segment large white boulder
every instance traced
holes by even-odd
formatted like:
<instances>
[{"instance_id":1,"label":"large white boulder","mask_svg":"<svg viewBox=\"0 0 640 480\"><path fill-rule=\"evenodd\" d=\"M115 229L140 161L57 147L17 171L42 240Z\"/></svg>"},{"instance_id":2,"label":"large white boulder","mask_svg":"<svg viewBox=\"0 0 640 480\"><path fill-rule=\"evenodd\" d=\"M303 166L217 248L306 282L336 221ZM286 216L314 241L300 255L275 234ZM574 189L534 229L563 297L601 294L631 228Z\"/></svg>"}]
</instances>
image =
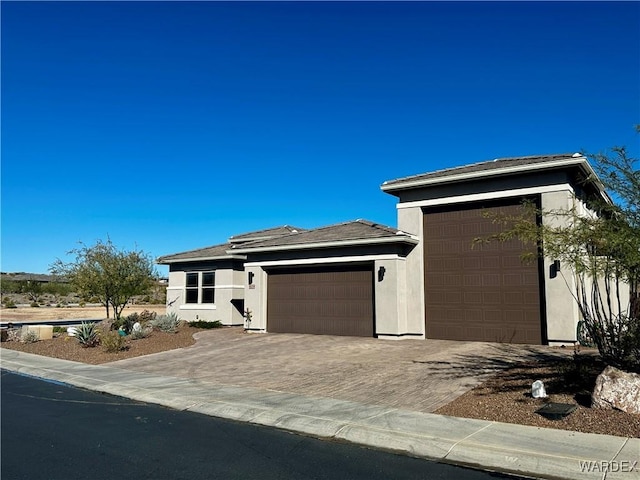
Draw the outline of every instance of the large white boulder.
<instances>
[{"instance_id":1,"label":"large white boulder","mask_svg":"<svg viewBox=\"0 0 640 480\"><path fill-rule=\"evenodd\" d=\"M635 373L625 372L613 367L609 366L597 377L594 390L592 394L592 407L596 408L609 409L613 408L623 411L627 413L640 414L640 375Z\"/></svg>"}]
</instances>

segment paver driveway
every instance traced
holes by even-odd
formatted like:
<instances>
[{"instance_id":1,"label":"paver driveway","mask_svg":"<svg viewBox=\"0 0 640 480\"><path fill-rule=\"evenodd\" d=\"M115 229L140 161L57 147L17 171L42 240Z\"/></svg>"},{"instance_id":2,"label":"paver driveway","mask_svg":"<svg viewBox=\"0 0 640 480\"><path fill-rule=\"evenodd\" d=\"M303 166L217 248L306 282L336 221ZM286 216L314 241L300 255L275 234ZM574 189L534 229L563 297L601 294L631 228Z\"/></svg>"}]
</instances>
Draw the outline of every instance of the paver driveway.
<instances>
[{"instance_id":1,"label":"paver driveway","mask_svg":"<svg viewBox=\"0 0 640 480\"><path fill-rule=\"evenodd\" d=\"M196 333L196 345L186 348L113 362L107 365L133 370L198 380L207 383L241 386L313 396L325 397L427 412L433 412L483 381L488 375L517 361L552 355L567 355L564 351L547 347L435 340L413 340L391 341L354 337L322 336L294 334L268 334L244 333L243 329L234 327Z\"/></svg>"}]
</instances>

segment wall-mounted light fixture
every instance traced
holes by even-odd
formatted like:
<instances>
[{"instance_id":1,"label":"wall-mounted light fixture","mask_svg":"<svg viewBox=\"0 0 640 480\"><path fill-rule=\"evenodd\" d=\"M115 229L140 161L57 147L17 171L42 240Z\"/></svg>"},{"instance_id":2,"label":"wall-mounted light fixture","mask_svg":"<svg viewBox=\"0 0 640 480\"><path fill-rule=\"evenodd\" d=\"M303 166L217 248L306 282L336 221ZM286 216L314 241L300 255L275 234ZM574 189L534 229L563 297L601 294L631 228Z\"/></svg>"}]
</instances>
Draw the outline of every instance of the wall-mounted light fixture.
<instances>
[{"instance_id":1,"label":"wall-mounted light fixture","mask_svg":"<svg viewBox=\"0 0 640 480\"><path fill-rule=\"evenodd\" d=\"M385 276L386 269L384 266L380 266L378 272L378 282L381 282L384 278L384 274Z\"/></svg>"},{"instance_id":2,"label":"wall-mounted light fixture","mask_svg":"<svg viewBox=\"0 0 640 480\"><path fill-rule=\"evenodd\" d=\"M551 279L556 278L561 269L561 265L560 260L555 260L550 266L550 270L549 275Z\"/></svg>"},{"instance_id":3,"label":"wall-mounted light fixture","mask_svg":"<svg viewBox=\"0 0 640 480\"><path fill-rule=\"evenodd\" d=\"M254 274L253 272L248 272L248 284L251 285L253 284Z\"/></svg>"}]
</instances>

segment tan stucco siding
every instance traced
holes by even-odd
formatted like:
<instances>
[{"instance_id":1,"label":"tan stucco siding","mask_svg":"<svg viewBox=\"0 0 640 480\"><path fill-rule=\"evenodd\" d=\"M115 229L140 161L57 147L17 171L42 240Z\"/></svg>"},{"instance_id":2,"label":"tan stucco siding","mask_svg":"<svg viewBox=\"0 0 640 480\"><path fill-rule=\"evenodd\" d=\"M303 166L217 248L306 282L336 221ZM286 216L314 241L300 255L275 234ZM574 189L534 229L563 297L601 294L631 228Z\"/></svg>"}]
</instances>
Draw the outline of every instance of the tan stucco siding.
<instances>
[{"instance_id":1,"label":"tan stucco siding","mask_svg":"<svg viewBox=\"0 0 640 480\"><path fill-rule=\"evenodd\" d=\"M569 265L561 265L561 269L553 279L550 270L555 259L545 256L543 270L547 325L547 336L550 344L565 344L576 341L576 330L579 317L579 311L575 300L572 294L575 290L574 277ZM573 192L569 190L561 190L542 194L541 205L543 211L548 212L555 210L568 210L573 207L574 197ZM550 226L566 224L567 219L549 215L544 215L543 223Z\"/></svg>"},{"instance_id":2,"label":"tan stucco siding","mask_svg":"<svg viewBox=\"0 0 640 480\"><path fill-rule=\"evenodd\" d=\"M414 334L413 338L424 338L425 332L424 279L423 215L421 206L398 209L398 230L415 235L420 239L420 243L407 255L405 264L404 295L399 299L403 301L398 307L404 310L403 315L406 320L406 333Z\"/></svg>"},{"instance_id":3,"label":"tan stucco siding","mask_svg":"<svg viewBox=\"0 0 640 480\"><path fill-rule=\"evenodd\" d=\"M232 300L243 299L244 291L242 280L242 272L238 272L232 269L211 268L200 271L215 271L216 275L215 282L215 295L213 304L185 304L185 297L186 271L175 271L169 273L169 285L167 289L167 313L175 313L184 321L219 321L224 325L243 325L242 313L237 309Z\"/></svg>"},{"instance_id":4,"label":"tan stucco siding","mask_svg":"<svg viewBox=\"0 0 640 480\"><path fill-rule=\"evenodd\" d=\"M251 323L245 323L245 327L252 331L266 332L266 311L267 275L263 268L259 266L253 266L245 265L245 297L244 301L245 311L248 310L251 315ZM252 284L248 283L249 272L253 274Z\"/></svg>"}]
</instances>

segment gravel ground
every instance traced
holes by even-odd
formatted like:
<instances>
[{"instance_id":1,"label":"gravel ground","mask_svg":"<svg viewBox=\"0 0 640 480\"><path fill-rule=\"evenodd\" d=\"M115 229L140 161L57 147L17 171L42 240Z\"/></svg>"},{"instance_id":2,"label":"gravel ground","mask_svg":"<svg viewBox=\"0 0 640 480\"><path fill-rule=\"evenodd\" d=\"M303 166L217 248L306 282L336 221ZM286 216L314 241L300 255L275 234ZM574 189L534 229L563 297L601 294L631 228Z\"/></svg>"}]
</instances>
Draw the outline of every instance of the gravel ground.
<instances>
[{"instance_id":1,"label":"gravel ground","mask_svg":"<svg viewBox=\"0 0 640 480\"><path fill-rule=\"evenodd\" d=\"M40 341L33 343L23 343L15 341L3 342L1 347L39 355L75 361L95 365L174 349L187 347L196 344L193 335L203 329L184 326L178 329L176 333L168 333L155 330L146 338L136 340L126 339L126 350L114 353L107 353L102 346L87 348L82 347L75 339L65 334L61 334L53 339Z\"/></svg>"},{"instance_id":2,"label":"gravel ground","mask_svg":"<svg viewBox=\"0 0 640 480\"><path fill-rule=\"evenodd\" d=\"M439 414L542 427L636 438L640 437L640 414L629 414L615 410L605 410L590 408L590 394L593 390L597 375L605 368L593 351L579 355L577 364L573 359L547 362L524 363L500 373L435 412ZM534 413L547 402L577 404L577 409L562 420L550 420ZM531 378L543 380L548 397L544 399L536 399L531 396Z\"/></svg>"}]
</instances>

